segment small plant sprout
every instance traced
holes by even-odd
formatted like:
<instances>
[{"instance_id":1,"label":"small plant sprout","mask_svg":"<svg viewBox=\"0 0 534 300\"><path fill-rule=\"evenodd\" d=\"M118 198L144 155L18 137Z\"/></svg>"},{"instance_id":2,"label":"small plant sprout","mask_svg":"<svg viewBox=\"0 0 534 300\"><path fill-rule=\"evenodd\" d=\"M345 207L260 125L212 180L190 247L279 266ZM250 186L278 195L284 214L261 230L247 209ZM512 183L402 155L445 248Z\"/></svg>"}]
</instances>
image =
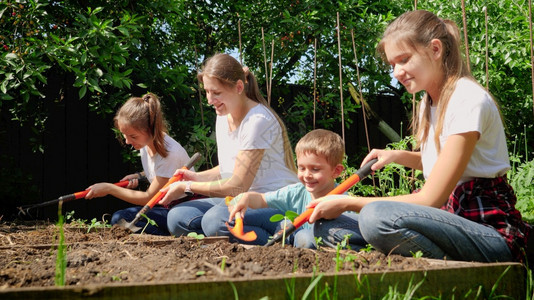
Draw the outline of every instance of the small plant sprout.
<instances>
[{"instance_id":1,"label":"small plant sprout","mask_svg":"<svg viewBox=\"0 0 534 300\"><path fill-rule=\"evenodd\" d=\"M224 272L226 265L226 261L227 257L225 256L223 256L222 259L220 268L222 273L223 272Z\"/></svg>"},{"instance_id":2,"label":"small plant sprout","mask_svg":"<svg viewBox=\"0 0 534 300\"><path fill-rule=\"evenodd\" d=\"M423 256L423 252L419 250L415 252L410 251L411 255L412 253L413 258L422 258Z\"/></svg>"},{"instance_id":3,"label":"small plant sprout","mask_svg":"<svg viewBox=\"0 0 534 300\"><path fill-rule=\"evenodd\" d=\"M197 271L196 274L197 278L198 277L205 275L206 272L201 270L202 271Z\"/></svg>"},{"instance_id":4,"label":"small plant sprout","mask_svg":"<svg viewBox=\"0 0 534 300\"><path fill-rule=\"evenodd\" d=\"M145 214L141 214L147 221L147 222L143 228L140 234L143 234L149 224L157 227L158 226L155 221L151 219Z\"/></svg>"},{"instance_id":5,"label":"small plant sprout","mask_svg":"<svg viewBox=\"0 0 534 300\"><path fill-rule=\"evenodd\" d=\"M195 238L195 239L200 241L201 240L205 238L206 237L202 234L199 234L195 232L191 232L186 236L190 237Z\"/></svg>"},{"instance_id":6,"label":"small plant sprout","mask_svg":"<svg viewBox=\"0 0 534 300\"><path fill-rule=\"evenodd\" d=\"M87 232L88 233L93 229L103 228L110 227L110 225L105 221L97 221L96 217L95 219L94 217L91 221L92 222L88 225Z\"/></svg>"},{"instance_id":7,"label":"small plant sprout","mask_svg":"<svg viewBox=\"0 0 534 300\"><path fill-rule=\"evenodd\" d=\"M372 252L374 249L374 248L371 244L367 244L366 247L361 249L360 251L362 251L368 253Z\"/></svg>"},{"instance_id":8,"label":"small plant sprout","mask_svg":"<svg viewBox=\"0 0 534 300\"><path fill-rule=\"evenodd\" d=\"M322 238L323 237L314 237L315 241L317 246L319 247L324 244Z\"/></svg>"},{"instance_id":9,"label":"small plant sprout","mask_svg":"<svg viewBox=\"0 0 534 300\"><path fill-rule=\"evenodd\" d=\"M285 215L280 214L276 214L272 216L271 215L270 221L273 222L279 222L283 220L282 229L283 227L283 232L282 247L286 246L285 245L286 236L285 236L287 225L287 221L293 222L293 220L299 215L295 212L291 211L287 211L286 210Z\"/></svg>"}]
</instances>

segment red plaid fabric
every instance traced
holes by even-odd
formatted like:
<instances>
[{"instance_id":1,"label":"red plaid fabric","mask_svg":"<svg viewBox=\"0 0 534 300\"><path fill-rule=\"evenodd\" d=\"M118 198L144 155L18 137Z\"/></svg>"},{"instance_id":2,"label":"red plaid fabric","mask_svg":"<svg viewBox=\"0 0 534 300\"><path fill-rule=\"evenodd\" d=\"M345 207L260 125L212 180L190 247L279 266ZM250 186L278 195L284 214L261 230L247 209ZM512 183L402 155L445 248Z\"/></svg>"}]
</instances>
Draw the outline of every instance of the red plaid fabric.
<instances>
[{"instance_id":1,"label":"red plaid fabric","mask_svg":"<svg viewBox=\"0 0 534 300\"><path fill-rule=\"evenodd\" d=\"M532 227L522 220L521 213L514 207L517 200L512 188L507 182L505 177L499 177L497 178L477 178L457 186L442 209L470 220L496 229L505 239L515 259L522 262L525 262L525 250L527 243L528 236L531 231Z\"/></svg>"}]
</instances>

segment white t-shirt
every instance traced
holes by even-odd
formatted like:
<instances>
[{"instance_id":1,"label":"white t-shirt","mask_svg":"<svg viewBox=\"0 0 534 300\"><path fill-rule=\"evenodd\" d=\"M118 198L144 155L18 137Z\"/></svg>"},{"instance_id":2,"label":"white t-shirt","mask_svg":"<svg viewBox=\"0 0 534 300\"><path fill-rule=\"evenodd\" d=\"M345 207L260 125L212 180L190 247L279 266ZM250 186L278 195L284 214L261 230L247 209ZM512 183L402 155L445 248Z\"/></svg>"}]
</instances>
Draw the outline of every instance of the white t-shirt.
<instances>
[{"instance_id":1,"label":"white t-shirt","mask_svg":"<svg viewBox=\"0 0 534 300\"><path fill-rule=\"evenodd\" d=\"M476 144L472 155L466 168L458 184L477 178L494 178L504 175L510 168L506 139L502 122L498 109L491 97L481 86L469 79L463 78L458 81L447 108L440 140L442 150L447 138L451 135L476 131L480 133L480 137ZM431 124L427 140L421 147L421 153L424 177L428 177L437 159L437 151L434 141L435 124L437 124L436 107L431 107ZM426 104L422 102L421 113Z\"/></svg>"},{"instance_id":2,"label":"white t-shirt","mask_svg":"<svg viewBox=\"0 0 534 300\"><path fill-rule=\"evenodd\" d=\"M298 182L296 174L286 167L284 159L284 152L282 132L280 125L275 117L265 106L258 104L250 110L242 121L239 127L230 132L227 116L217 116L216 123L216 132L219 167L221 178L228 178L232 176L234 170L236 157L239 151L243 150L264 149L264 154L260 165L249 191L253 191L262 193L275 190L287 185Z\"/></svg>"},{"instance_id":3,"label":"white t-shirt","mask_svg":"<svg viewBox=\"0 0 534 300\"><path fill-rule=\"evenodd\" d=\"M168 153L167 157L163 157L157 153L153 156L149 155L147 150L148 146L141 148L140 151L141 161L145 175L150 183L157 176L167 178L171 178L176 170L184 166L188 162L190 158L185 149L180 144L167 134L164 137L165 148L167 149Z\"/></svg>"}]
</instances>

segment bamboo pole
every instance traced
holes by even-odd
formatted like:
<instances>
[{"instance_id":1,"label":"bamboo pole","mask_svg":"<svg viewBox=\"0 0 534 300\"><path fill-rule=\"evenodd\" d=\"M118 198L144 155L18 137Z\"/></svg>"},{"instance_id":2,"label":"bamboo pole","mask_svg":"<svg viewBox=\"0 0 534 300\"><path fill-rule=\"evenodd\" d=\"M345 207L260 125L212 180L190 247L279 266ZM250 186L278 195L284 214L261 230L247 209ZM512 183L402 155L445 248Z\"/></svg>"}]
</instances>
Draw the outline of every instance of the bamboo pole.
<instances>
[{"instance_id":1,"label":"bamboo pole","mask_svg":"<svg viewBox=\"0 0 534 300\"><path fill-rule=\"evenodd\" d=\"M531 64L531 69L532 75L531 73L532 81L532 88L533 106L533 115L534 113L534 58L533 39L532 19L532 0L529 0L529 26L530 36Z\"/></svg>"},{"instance_id":2,"label":"bamboo pole","mask_svg":"<svg viewBox=\"0 0 534 300\"><path fill-rule=\"evenodd\" d=\"M466 62L468 71L471 72L470 67L469 51L468 42L467 26L466 21L466 15L465 4L465 0L461 0L462 8L463 27L464 31L464 38Z\"/></svg>"},{"instance_id":3,"label":"bamboo pole","mask_svg":"<svg viewBox=\"0 0 534 300\"><path fill-rule=\"evenodd\" d=\"M271 52L270 71L269 79L268 98L268 102L269 106L271 105L271 101L272 85L272 73L273 69L274 53L274 40L273 38L271 45Z\"/></svg>"},{"instance_id":4,"label":"bamboo pole","mask_svg":"<svg viewBox=\"0 0 534 300\"><path fill-rule=\"evenodd\" d=\"M483 8L485 15L485 57L486 61L485 65L486 79L486 90L489 91L489 63L488 44L488 18L487 7L485 7Z\"/></svg>"},{"instance_id":5,"label":"bamboo pole","mask_svg":"<svg viewBox=\"0 0 534 300\"><path fill-rule=\"evenodd\" d=\"M353 28L351 28L351 34L353 50L355 60L357 75L357 77L359 92L360 99L362 99L362 109L364 124L365 131L368 149L369 153L371 150L369 138L369 134L367 124L367 118L366 114L365 105L363 105L363 95L362 91L361 82L359 71L359 63L358 59L355 45L354 32Z\"/></svg>"},{"instance_id":6,"label":"bamboo pole","mask_svg":"<svg viewBox=\"0 0 534 300\"><path fill-rule=\"evenodd\" d=\"M243 65L242 52L242 47L241 36L241 32L240 23L239 14L237 14L238 18L238 28L239 44L239 56L241 65Z\"/></svg>"},{"instance_id":7,"label":"bamboo pole","mask_svg":"<svg viewBox=\"0 0 534 300\"><path fill-rule=\"evenodd\" d=\"M265 44L264 29L262 26L261 30L262 34L262 40L263 50L265 69L265 78L268 102L270 105L270 100L269 81L269 76L267 64L266 51Z\"/></svg>"},{"instance_id":8,"label":"bamboo pole","mask_svg":"<svg viewBox=\"0 0 534 300\"><path fill-rule=\"evenodd\" d=\"M414 94L412 94L412 120L417 120L414 118L418 117L416 115L416 95ZM411 126L412 136L416 133L414 131L415 129L415 121L413 121ZM417 0L414 0L414 10L417 10ZM414 178L414 173L412 168L412 178ZM413 180L412 181L413 183Z\"/></svg>"},{"instance_id":9,"label":"bamboo pole","mask_svg":"<svg viewBox=\"0 0 534 300\"><path fill-rule=\"evenodd\" d=\"M202 99L202 95L200 89L200 85L199 88L197 90L198 94L200 111L201 115L201 123L203 127L204 125L204 117ZM198 59L197 49L195 44L194 48L195 54L195 65L198 73L199 70Z\"/></svg>"},{"instance_id":10,"label":"bamboo pole","mask_svg":"<svg viewBox=\"0 0 534 300\"><path fill-rule=\"evenodd\" d=\"M317 94L316 90L317 90L316 86L317 78L317 38L315 38L314 41L314 76L313 95L313 129L317 128L316 127L316 110Z\"/></svg>"},{"instance_id":11,"label":"bamboo pole","mask_svg":"<svg viewBox=\"0 0 534 300\"><path fill-rule=\"evenodd\" d=\"M339 73L339 78L340 84L339 82L340 99L341 113L342 137L344 143L345 141L345 135L344 120L344 116L343 95L342 74L341 49L340 34L339 12L337 12L337 29L338 51Z\"/></svg>"}]
</instances>

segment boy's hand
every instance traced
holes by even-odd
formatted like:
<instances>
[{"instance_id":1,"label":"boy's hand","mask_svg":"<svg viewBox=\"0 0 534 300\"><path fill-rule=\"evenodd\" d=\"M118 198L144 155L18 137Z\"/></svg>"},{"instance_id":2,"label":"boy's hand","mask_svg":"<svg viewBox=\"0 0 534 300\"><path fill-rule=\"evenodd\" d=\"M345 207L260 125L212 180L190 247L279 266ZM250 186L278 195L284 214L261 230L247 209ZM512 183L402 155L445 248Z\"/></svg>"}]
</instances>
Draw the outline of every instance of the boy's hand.
<instances>
[{"instance_id":1,"label":"boy's hand","mask_svg":"<svg viewBox=\"0 0 534 300\"><path fill-rule=\"evenodd\" d=\"M237 212L240 212L242 218L244 218L245 214L245 213L249 205L249 200L248 193L242 193L232 199L227 205L228 205L228 209L230 213L229 217L228 222L231 222Z\"/></svg>"}]
</instances>

